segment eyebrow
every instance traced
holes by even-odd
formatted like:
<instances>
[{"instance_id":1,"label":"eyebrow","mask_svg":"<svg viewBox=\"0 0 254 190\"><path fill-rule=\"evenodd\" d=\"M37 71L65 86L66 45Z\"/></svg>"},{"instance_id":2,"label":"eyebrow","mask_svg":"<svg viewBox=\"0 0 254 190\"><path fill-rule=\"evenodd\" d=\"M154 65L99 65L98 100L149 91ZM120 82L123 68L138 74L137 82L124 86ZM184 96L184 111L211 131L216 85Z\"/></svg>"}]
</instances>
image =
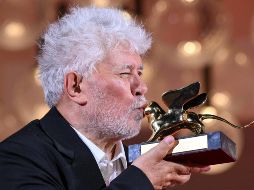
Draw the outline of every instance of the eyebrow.
<instances>
[{"instance_id":1,"label":"eyebrow","mask_svg":"<svg viewBox=\"0 0 254 190\"><path fill-rule=\"evenodd\" d=\"M128 69L133 70L134 68L134 66L130 64L126 65L124 65L118 68L123 69ZM144 69L144 65L142 63L138 68L138 70L143 70Z\"/></svg>"}]
</instances>

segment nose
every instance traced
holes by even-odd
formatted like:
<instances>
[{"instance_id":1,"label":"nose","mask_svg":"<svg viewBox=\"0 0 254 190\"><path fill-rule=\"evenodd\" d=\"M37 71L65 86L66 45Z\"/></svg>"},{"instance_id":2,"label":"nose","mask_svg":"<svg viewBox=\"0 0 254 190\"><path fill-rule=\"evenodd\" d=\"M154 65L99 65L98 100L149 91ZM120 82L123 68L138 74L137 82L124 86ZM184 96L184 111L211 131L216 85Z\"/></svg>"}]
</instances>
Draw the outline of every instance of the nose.
<instances>
[{"instance_id":1,"label":"nose","mask_svg":"<svg viewBox=\"0 0 254 190\"><path fill-rule=\"evenodd\" d=\"M143 81L139 75L137 75L133 80L132 84L131 85L131 89L133 96L142 96L146 94L148 90L146 83Z\"/></svg>"}]
</instances>

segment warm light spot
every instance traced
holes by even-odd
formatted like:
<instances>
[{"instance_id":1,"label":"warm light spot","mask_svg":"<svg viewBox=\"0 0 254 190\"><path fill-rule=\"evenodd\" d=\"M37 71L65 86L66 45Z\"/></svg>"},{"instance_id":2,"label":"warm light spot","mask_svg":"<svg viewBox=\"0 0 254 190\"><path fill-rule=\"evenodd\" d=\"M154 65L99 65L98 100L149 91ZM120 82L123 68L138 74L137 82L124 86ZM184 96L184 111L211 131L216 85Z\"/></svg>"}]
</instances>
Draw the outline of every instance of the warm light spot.
<instances>
[{"instance_id":1,"label":"warm light spot","mask_svg":"<svg viewBox=\"0 0 254 190\"><path fill-rule=\"evenodd\" d=\"M155 73L153 65L146 60L142 61L144 62L144 68L143 77L142 75L143 80L147 83L151 81L154 75L154 71Z\"/></svg>"},{"instance_id":2,"label":"warm light spot","mask_svg":"<svg viewBox=\"0 0 254 190\"><path fill-rule=\"evenodd\" d=\"M4 31L5 35L10 38L20 38L25 34L26 30L25 26L22 23L18 22L11 22L9 23L5 26Z\"/></svg>"},{"instance_id":3,"label":"warm light spot","mask_svg":"<svg viewBox=\"0 0 254 190\"><path fill-rule=\"evenodd\" d=\"M192 3L198 0L181 0L185 3Z\"/></svg>"},{"instance_id":4,"label":"warm light spot","mask_svg":"<svg viewBox=\"0 0 254 190\"><path fill-rule=\"evenodd\" d=\"M214 62L217 63L221 63L225 62L229 55L229 53L230 53L228 48L223 48L219 49L216 53L214 57Z\"/></svg>"},{"instance_id":5,"label":"warm light spot","mask_svg":"<svg viewBox=\"0 0 254 190\"><path fill-rule=\"evenodd\" d=\"M110 5L110 0L92 0L92 2L95 6L102 7L106 7Z\"/></svg>"},{"instance_id":6,"label":"warm light spot","mask_svg":"<svg viewBox=\"0 0 254 190\"><path fill-rule=\"evenodd\" d=\"M158 1L155 5L155 10L161 13L162 12L164 12L167 8L167 4L165 0L162 0Z\"/></svg>"},{"instance_id":7,"label":"warm light spot","mask_svg":"<svg viewBox=\"0 0 254 190\"><path fill-rule=\"evenodd\" d=\"M206 106L202 108L200 112L202 114L208 114L217 115L217 111L215 107L211 106ZM210 124L214 122L215 121L211 119L208 119L203 121L205 124Z\"/></svg>"},{"instance_id":8,"label":"warm light spot","mask_svg":"<svg viewBox=\"0 0 254 190\"><path fill-rule=\"evenodd\" d=\"M217 111L215 107L211 106L206 106L201 110L201 114L211 114L216 115L217 113Z\"/></svg>"},{"instance_id":9,"label":"warm light spot","mask_svg":"<svg viewBox=\"0 0 254 190\"><path fill-rule=\"evenodd\" d=\"M41 81L39 79L39 70L37 67L35 70L34 68L33 75L34 79L36 84L39 86L41 86Z\"/></svg>"},{"instance_id":10,"label":"warm light spot","mask_svg":"<svg viewBox=\"0 0 254 190\"><path fill-rule=\"evenodd\" d=\"M131 19L131 15L126 11L122 11L123 16L127 19L129 19L127 20Z\"/></svg>"},{"instance_id":11,"label":"warm light spot","mask_svg":"<svg viewBox=\"0 0 254 190\"><path fill-rule=\"evenodd\" d=\"M195 12L186 12L183 18L184 22L187 24L191 24L197 22L198 19L196 14L193 13Z\"/></svg>"},{"instance_id":12,"label":"warm light spot","mask_svg":"<svg viewBox=\"0 0 254 190\"><path fill-rule=\"evenodd\" d=\"M190 41L186 42L182 42L178 45L178 49L181 54L185 56L192 56L196 55L200 53L202 48L200 42L196 41Z\"/></svg>"},{"instance_id":13,"label":"warm light spot","mask_svg":"<svg viewBox=\"0 0 254 190\"><path fill-rule=\"evenodd\" d=\"M213 105L220 107L225 107L229 105L230 104L230 100L229 95L226 95L228 94L221 92L217 92L219 93L216 93L213 95L212 100Z\"/></svg>"},{"instance_id":14,"label":"warm light spot","mask_svg":"<svg viewBox=\"0 0 254 190\"><path fill-rule=\"evenodd\" d=\"M237 64L241 66L246 65L248 60L248 58L246 54L241 52L239 52L235 55L234 59Z\"/></svg>"},{"instance_id":15,"label":"warm light spot","mask_svg":"<svg viewBox=\"0 0 254 190\"><path fill-rule=\"evenodd\" d=\"M40 118L44 116L49 110L49 107L45 104L38 104L36 107L36 111L34 113L34 118Z\"/></svg>"}]
</instances>

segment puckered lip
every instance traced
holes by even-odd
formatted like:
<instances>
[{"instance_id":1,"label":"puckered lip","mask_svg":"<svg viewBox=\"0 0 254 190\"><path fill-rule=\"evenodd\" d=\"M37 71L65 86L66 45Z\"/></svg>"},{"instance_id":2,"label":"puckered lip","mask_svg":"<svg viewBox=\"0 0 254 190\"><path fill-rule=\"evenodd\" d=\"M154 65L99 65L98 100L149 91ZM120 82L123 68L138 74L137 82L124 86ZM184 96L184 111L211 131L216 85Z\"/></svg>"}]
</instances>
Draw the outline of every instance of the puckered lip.
<instances>
[{"instance_id":1,"label":"puckered lip","mask_svg":"<svg viewBox=\"0 0 254 190\"><path fill-rule=\"evenodd\" d=\"M136 109L138 109L142 111L143 113L143 117L145 117L145 112L144 112L146 107L148 106L148 103L146 102L144 103L140 106Z\"/></svg>"}]
</instances>

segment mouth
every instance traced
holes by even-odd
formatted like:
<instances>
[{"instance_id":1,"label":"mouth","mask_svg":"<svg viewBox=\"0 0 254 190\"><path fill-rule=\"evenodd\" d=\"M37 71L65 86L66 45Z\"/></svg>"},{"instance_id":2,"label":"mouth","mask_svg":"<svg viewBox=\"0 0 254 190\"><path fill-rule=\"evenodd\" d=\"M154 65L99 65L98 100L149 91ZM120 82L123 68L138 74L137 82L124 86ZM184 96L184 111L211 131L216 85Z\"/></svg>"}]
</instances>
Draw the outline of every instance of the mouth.
<instances>
[{"instance_id":1,"label":"mouth","mask_svg":"<svg viewBox=\"0 0 254 190\"><path fill-rule=\"evenodd\" d=\"M148 104L149 103L145 103L143 104L139 107L137 109L141 111L143 114L143 119L145 116L145 109L147 108Z\"/></svg>"}]
</instances>

